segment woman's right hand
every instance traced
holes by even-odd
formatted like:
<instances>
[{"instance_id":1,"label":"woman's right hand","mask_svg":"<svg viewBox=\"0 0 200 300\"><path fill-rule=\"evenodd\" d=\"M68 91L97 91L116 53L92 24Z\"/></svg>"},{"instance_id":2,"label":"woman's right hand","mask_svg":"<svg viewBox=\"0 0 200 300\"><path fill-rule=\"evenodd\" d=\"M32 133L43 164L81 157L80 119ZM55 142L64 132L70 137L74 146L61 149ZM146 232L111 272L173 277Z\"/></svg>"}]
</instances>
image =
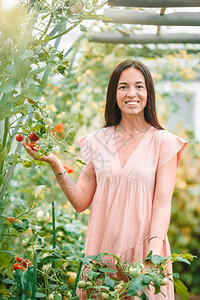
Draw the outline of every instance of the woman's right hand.
<instances>
[{"instance_id":1,"label":"woman's right hand","mask_svg":"<svg viewBox=\"0 0 200 300\"><path fill-rule=\"evenodd\" d=\"M43 161L48 163L51 164L52 164L58 160L58 158L55 154L51 153L47 156L43 155L42 158L38 159L35 156L35 155L38 150L38 148L36 147L30 147L28 144L28 138L26 137L24 142L21 142L21 143L24 147L28 154L35 160Z\"/></svg>"}]
</instances>

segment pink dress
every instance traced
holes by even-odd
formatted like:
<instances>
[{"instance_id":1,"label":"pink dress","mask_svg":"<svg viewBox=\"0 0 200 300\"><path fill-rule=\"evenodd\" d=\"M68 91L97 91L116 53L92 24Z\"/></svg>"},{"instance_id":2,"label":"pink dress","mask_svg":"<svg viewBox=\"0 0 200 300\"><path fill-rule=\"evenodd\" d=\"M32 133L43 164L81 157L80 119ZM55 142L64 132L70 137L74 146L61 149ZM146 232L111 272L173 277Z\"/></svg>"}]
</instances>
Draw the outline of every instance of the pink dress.
<instances>
[{"instance_id":1,"label":"pink dress","mask_svg":"<svg viewBox=\"0 0 200 300\"><path fill-rule=\"evenodd\" d=\"M96 131L86 137L81 138L79 142L81 146L82 156L83 160L86 164L84 172L89 172L95 176L97 185L91 206L86 242L85 255L92 255L107 252L117 255L121 260L130 262L134 259L141 259L147 257L150 224L151 222L152 206L154 194L156 171L170 160L177 154L177 167L180 161L181 155L187 144L183 139L164 130L159 130L151 126L142 138L123 168L121 168L118 156L116 144L117 142L114 137L115 126L111 126ZM174 294L173 284L169 284L161 290L167 297L162 296L160 293L156 296L153 291L148 294L149 299L158 300L174 300ZM170 246L167 237L166 238L161 255L164 256L170 255Z\"/></svg>"}]
</instances>

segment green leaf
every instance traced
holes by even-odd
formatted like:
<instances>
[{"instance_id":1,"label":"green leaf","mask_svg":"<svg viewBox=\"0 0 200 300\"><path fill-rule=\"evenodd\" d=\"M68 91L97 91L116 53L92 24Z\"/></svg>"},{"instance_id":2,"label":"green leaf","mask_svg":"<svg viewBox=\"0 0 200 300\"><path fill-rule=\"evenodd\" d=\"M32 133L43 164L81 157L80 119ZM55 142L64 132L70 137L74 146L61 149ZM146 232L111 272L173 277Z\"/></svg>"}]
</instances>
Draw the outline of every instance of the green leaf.
<instances>
[{"instance_id":1,"label":"green leaf","mask_svg":"<svg viewBox=\"0 0 200 300\"><path fill-rule=\"evenodd\" d=\"M181 256L177 256L174 260L174 261L183 262L189 265L191 265L191 262L190 261L186 259Z\"/></svg>"},{"instance_id":2,"label":"green leaf","mask_svg":"<svg viewBox=\"0 0 200 300\"><path fill-rule=\"evenodd\" d=\"M60 60L64 59L63 58L63 53L59 52L57 55Z\"/></svg>"},{"instance_id":3,"label":"green leaf","mask_svg":"<svg viewBox=\"0 0 200 300\"><path fill-rule=\"evenodd\" d=\"M61 295L55 295L55 300L62 300L63 299Z\"/></svg>"},{"instance_id":4,"label":"green leaf","mask_svg":"<svg viewBox=\"0 0 200 300\"><path fill-rule=\"evenodd\" d=\"M47 68L47 66L43 66L45 67L42 67L32 70L29 72L29 76L33 76L38 74L46 70Z\"/></svg>"},{"instance_id":5,"label":"green leaf","mask_svg":"<svg viewBox=\"0 0 200 300\"><path fill-rule=\"evenodd\" d=\"M16 75L16 69L14 65L12 64L10 64L6 66L6 68L12 75Z\"/></svg>"},{"instance_id":6,"label":"green leaf","mask_svg":"<svg viewBox=\"0 0 200 300\"><path fill-rule=\"evenodd\" d=\"M5 81L0 88L0 93L8 93L14 90L15 90L16 86L16 84L12 81L9 79Z\"/></svg>"},{"instance_id":7,"label":"green leaf","mask_svg":"<svg viewBox=\"0 0 200 300\"><path fill-rule=\"evenodd\" d=\"M90 260L86 257L81 258L80 256L80 260L84 263L82 264L89 265L90 265Z\"/></svg>"},{"instance_id":8,"label":"green leaf","mask_svg":"<svg viewBox=\"0 0 200 300\"><path fill-rule=\"evenodd\" d=\"M159 255L152 255L151 260L154 265L158 266L159 265L165 261L166 261L166 258L163 257Z\"/></svg>"},{"instance_id":9,"label":"green leaf","mask_svg":"<svg viewBox=\"0 0 200 300\"><path fill-rule=\"evenodd\" d=\"M149 300L149 299L144 291L143 291L141 296L138 295L137 297L143 300Z\"/></svg>"},{"instance_id":10,"label":"green leaf","mask_svg":"<svg viewBox=\"0 0 200 300\"><path fill-rule=\"evenodd\" d=\"M189 253L184 253L186 254L181 254L182 257L186 259L191 261L192 262L194 258L197 258L197 256L193 256L193 255Z\"/></svg>"},{"instance_id":11,"label":"green leaf","mask_svg":"<svg viewBox=\"0 0 200 300\"><path fill-rule=\"evenodd\" d=\"M33 99L31 100L36 101L40 99L41 93L39 87L34 84L31 83L31 85L30 83L24 92L25 96L28 98Z\"/></svg>"},{"instance_id":12,"label":"green leaf","mask_svg":"<svg viewBox=\"0 0 200 300\"><path fill-rule=\"evenodd\" d=\"M171 256L173 258L175 258L179 255L176 253L172 253Z\"/></svg>"},{"instance_id":13,"label":"green leaf","mask_svg":"<svg viewBox=\"0 0 200 300\"><path fill-rule=\"evenodd\" d=\"M17 269L14 273L14 281L18 283L19 281L21 285L21 277L23 273L22 269Z\"/></svg>"},{"instance_id":14,"label":"green leaf","mask_svg":"<svg viewBox=\"0 0 200 300\"><path fill-rule=\"evenodd\" d=\"M41 263L44 264L54 261L58 261L62 259L58 252L55 250L52 252L52 255L49 255L47 256L42 259L41 258Z\"/></svg>"},{"instance_id":15,"label":"green leaf","mask_svg":"<svg viewBox=\"0 0 200 300\"><path fill-rule=\"evenodd\" d=\"M112 289L114 289L116 285L116 280L112 278L108 277L110 276L105 276L104 284Z\"/></svg>"},{"instance_id":16,"label":"green leaf","mask_svg":"<svg viewBox=\"0 0 200 300\"><path fill-rule=\"evenodd\" d=\"M24 53L25 54L20 55L20 59L22 60L26 60L28 58L32 57L34 54L33 50L29 50Z\"/></svg>"},{"instance_id":17,"label":"green leaf","mask_svg":"<svg viewBox=\"0 0 200 300\"><path fill-rule=\"evenodd\" d=\"M22 223L18 222L19 223L12 223L13 227L14 228L18 231L20 232L27 231L29 227L29 221L26 219L22 219Z\"/></svg>"},{"instance_id":18,"label":"green leaf","mask_svg":"<svg viewBox=\"0 0 200 300\"><path fill-rule=\"evenodd\" d=\"M63 65L58 65L57 68L58 72L63 75L66 69L67 68Z\"/></svg>"},{"instance_id":19,"label":"green leaf","mask_svg":"<svg viewBox=\"0 0 200 300\"><path fill-rule=\"evenodd\" d=\"M0 176L0 182L8 187L10 186L8 181L1 175Z\"/></svg>"},{"instance_id":20,"label":"green leaf","mask_svg":"<svg viewBox=\"0 0 200 300\"><path fill-rule=\"evenodd\" d=\"M104 273L117 273L117 269L114 270L110 268L102 267L103 268L99 268L98 270Z\"/></svg>"},{"instance_id":21,"label":"green leaf","mask_svg":"<svg viewBox=\"0 0 200 300\"><path fill-rule=\"evenodd\" d=\"M0 287L0 295L4 296L3 295L9 298L10 298L10 296L9 289L8 291L5 284L1 284ZM8 299L6 298L2 297L2 299Z\"/></svg>"},{"instance_id":22,"label":"green leaf","mask_svg":"<svg viewBox=\"0 0 200 300\"><path fill-rule=\"evenodd\" d=\"M86 256L93 261L100 262L101 263L102 262L102 258L104 255L104 253L102 253L98 255L94 255Z\"/></svg>"},{"instance_id":23,"label":"green leaf","mask_svg":"<svg viewBox=\"0 0 200 300\"><path fill-rule=\"evenodd\" d=\"M37 291L35 296L38 298L43 298L47 296L48 295L38 292Z\"/></svg>"},{"instance_id":24,"label":"green leaf","mask_svg":"<svg viewBox=\"0 0 200 300\"><path fill-rule=\"evenodd\" d=\"M6 278L1 281L7 284L13 285L16 283L14 281L8 278Z\"/></svg>"},{"instance_id":25,"label":"green leaf","mask_svg":"<svg viewBox=\"0 0 200 300\"><path fill-rule=\"evenodd\" d=\"M175 278L179 279L180 277L181 276L177 273L173 273L173 278Z\"/></svg>"},{"instance_id":26,"label":"green leaf","mask_svg":"<svg viewBox=\"0 0 200 300\"><path fill-rule=\"evenodd\" d=\"M133 296L137 294L137 291L143 291L144 288L149 286L148 285L149 279L148 280L144 280L144 276L146 275L140 275L132 279L129 285L128 292L127 291L127 296Z\"/></svg>"},{"instance_id":27,"label":"green leaf","mask_svg":"<svg viewBox=\"0 0 200 300\"><path fill-rule=\"evenodd\" d=\"M187 287L183 284L183 282L178 279L175 279L173 280L174 284L176 293L180 296L181 300L188 300L188 297L189 295Z\"/></svg>"},{"instance_id":28,"label":"green leaf","mask_svg":"<svg viewBox=\"0 0 200 300\"><path fill-rule=\"evenodd\" d=\"M155 294L158 294L160 291L160 281L159 280L155 278L154 283L155 283L154 287L155 285Z\"/></svg>"},{"instance_id":29,"label":"green leaf","mask_svg":"<svg viewBox=\"0 0 200 300\"><path fill-rule=\"evenodd\" d=\"M99 272L95 272L91 270L88 270L88 277L90 280L94 280L92 279L95 278L100 274Z\"/></svg>"},{"instance_id":30,"label":"green leaf","mask_svg":"<svg viewBox=\"0 0 200 300\"><path fill-rule=\"evenodd\" d=\"M27 77L27 76L29 72L32 68L31 69L30 62L28 61L22 61L18 70L17 71L16 79L20 81L21 80L22 80Z\"/></svg>"},{"instance_id":31,"label":"green leaf","mask_svg":"<svg viewBox=\"0 0 200 300\"><path fill-rule=\"evenodd\" d=\"M76 159L76 161L84 165L86 165L82 160L78 159Z\"/></svg>"},{"instance_id":32,"label":"green leaf","mask_svg":"<svg viewBox=\"0 0 200 300\"><path fill-rule=\"evenodd\" d=\"M32 289L32 285L34 278L34 269L29 267L26 272L23 272L21 278L21 282L23 289L24 290L26 295L30 294Z\"/></svg>"},{"instance_id":33,"label":"green leaf","mask_svg":"<svg viewBox=\"0 0 200 300\"><path fill-rule=\"evenodd\" d=\"M13 258L14 256L15 258L15 253L11 251L8 251L0 250L0 270L2 270L4 268L9 268L11 263L11 261Z\"/></svg>"},{"instance_id":34,"label":"green leaf","mask_svg":"<svg viewBox=\"0 0 200 300\"><path fill-rule=\"evenodd\" d=\"M145 259L145 260L149 260L151 258L153 251L152 253L152 249L148 254L146 258Z\"/></svg>"}]
</instances>

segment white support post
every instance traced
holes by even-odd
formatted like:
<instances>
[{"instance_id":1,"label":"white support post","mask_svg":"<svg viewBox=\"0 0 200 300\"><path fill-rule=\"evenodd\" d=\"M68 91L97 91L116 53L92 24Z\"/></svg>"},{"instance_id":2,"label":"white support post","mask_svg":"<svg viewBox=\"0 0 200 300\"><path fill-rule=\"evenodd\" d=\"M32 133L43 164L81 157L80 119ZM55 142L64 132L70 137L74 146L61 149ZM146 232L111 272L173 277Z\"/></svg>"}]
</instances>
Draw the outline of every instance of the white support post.
<instances>
[{"instance_id":1,"label":"white support post","mask_svg":"<svg viewBox=\"0 0 200 300\"><path fill-rule=\"evenodd\" d=\"M164 7L200 7L200 0L108 0L108 5L113 6L133 7L157 7L155 8Z\"/></svg>"}]
</instances>

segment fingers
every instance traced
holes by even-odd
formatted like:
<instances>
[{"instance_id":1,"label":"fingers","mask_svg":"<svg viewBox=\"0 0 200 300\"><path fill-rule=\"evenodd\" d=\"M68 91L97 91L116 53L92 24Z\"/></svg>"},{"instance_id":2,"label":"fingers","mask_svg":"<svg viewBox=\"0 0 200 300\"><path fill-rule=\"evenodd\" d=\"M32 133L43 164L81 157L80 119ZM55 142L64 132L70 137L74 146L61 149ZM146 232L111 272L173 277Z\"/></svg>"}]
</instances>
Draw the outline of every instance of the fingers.
<instances>
[{"instance_id":1,"label":"fingers","mask_svg":"<svg viewBox=\"0 0 200 300\"><path fill-rule=\"evenodd\" d=\"M28 137L25 137L25 145L28 146Z\"/></svg>"},{"instance_id":2,"label":"fingers","mask_svg":"<svg viewBox=\"0 0 200 300\"><path fill-rule=\"evenodd\" d=\"M28 139L29 138L25 137L25 141L22 141L21 143L24 147L27 146L28 146Z\"/></svg>"},{"instance_id":3,"label":"fingers","mask_svg":"<svg viewBox=\"0 0 200 300\"><path fill-rule=\"evenodd\" d=\"M28 146L28 139L29 138L25 137L25 141L20 143L22 144L29 155L33 157L31 158L37 159L35 157L35 153L36 153L38 149L36 147L30 148L32 147Z\"/></svg>"}]
</instances>

